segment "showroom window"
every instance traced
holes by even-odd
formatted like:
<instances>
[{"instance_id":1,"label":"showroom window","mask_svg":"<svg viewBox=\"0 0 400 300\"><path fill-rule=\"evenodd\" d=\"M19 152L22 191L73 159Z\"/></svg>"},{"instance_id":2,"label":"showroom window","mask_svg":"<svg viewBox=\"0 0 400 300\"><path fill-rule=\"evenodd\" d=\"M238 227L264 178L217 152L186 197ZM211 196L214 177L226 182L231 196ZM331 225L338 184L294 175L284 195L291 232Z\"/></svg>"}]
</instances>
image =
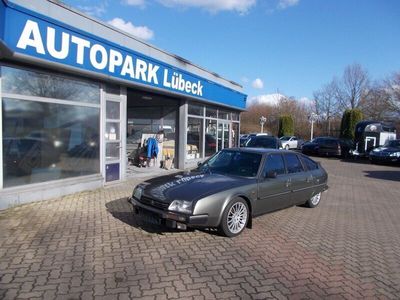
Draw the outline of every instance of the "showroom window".
<instances>
[{"instance_id":1,"label":"showroom window","mask_svg":"<svg viewBox=\"0 0 400 300\"><path fill-rule=\"evenodd\" d=\"M100 85L40 71L27 70L5 66L1 66L2 108L3 129L2 133L3 149L3 187L9 187L60 179L99 173L100 169L99 148L100 100Z\"/></svg>"},{"instance_id":2,"label":"showroom window","mask_svg":"<svg viewBox=\"0 0 400 300\"><path fill-rule=\"evenodd\" d=\"M188 120L187 141L186 156L187 159L195 159L202 158L203 132L203 119L197 118L193 118L189 117Z\"/></svg>"},{"instance_id":3,"label":"showroom window","mask_svg":"<svg viewBox=\"0 0 400 300\"><path fill-rule=\"evenodd\" d=\"M188 122L187 145L187 159L204 158L212 155L223 148L234 147L238 147L239 127L239 112L230 112L226 110L222 110L215 107L191 103L188 106ZM193 154L193 150L198 152L195 152L199 154Z\"/></svg>"}]
</instances>

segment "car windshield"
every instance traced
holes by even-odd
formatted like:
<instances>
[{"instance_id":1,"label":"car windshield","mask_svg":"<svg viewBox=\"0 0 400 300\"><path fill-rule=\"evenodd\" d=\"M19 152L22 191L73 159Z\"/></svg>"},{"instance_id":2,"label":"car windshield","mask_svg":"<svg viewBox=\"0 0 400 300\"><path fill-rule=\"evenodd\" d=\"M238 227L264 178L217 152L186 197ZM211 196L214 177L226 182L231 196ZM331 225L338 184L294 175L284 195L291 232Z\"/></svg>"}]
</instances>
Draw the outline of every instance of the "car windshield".
<instances>
[{"instance_id":1,"label":"car windshield","mask_svg":"<svg viewBox=\"0 0 400 300\"><path fill-rule=\"evenodd\" d=\"M284 136L280 138L282 141L287 141L291 138L288 136Z\"/></svg>"},{"instance_id":2,"label":"car windshield","mask_svg":"<svg viewBox=\"0 0 400 300\"><path fill-rule=\"evenodd\" d=\"M254 177L257 175L262 156L261 154L255 153L244 152L236 151L224 150L219 152L204 163L199 166L198 170L202 172L219 173L227 175L241 176L246 177Z\"/></svg>"},{"instance_id":3,"label":"car windshield","mask_svg":"<svg viewBox=\"0 0 400 300\"><path fill-rule=\"evenodd\" d=\"M389 140L391 141L387 141L384 146L389 147L400 147L400 140Z\"/></svg>"}]
</instances>

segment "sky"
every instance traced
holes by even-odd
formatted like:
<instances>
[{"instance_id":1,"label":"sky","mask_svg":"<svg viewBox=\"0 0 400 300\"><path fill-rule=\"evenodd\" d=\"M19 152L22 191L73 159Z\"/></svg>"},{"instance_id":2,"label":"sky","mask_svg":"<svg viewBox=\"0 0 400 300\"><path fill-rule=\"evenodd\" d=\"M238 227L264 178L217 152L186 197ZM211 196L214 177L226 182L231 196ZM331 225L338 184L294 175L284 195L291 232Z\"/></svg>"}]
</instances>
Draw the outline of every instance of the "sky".
<instances>
[{"instance_id":1,"label":"sky","mask_svg":"<svg viewBox=\"0 0 400 300\"><path fill-rule=\"evenodd\" d=\"M312 99L314 92L330 81L335 76L340 78L346 66L358 62L368 71L371 81L383 79L395 72L400 72L400 0L79 0L63 0L64 3L138 37L155 46L166 51L183 57L204 68L242 85L250 103L257 99L264 99L274 101L272 95L277 93L307 101Z\"/></svg>"}]
</instances>

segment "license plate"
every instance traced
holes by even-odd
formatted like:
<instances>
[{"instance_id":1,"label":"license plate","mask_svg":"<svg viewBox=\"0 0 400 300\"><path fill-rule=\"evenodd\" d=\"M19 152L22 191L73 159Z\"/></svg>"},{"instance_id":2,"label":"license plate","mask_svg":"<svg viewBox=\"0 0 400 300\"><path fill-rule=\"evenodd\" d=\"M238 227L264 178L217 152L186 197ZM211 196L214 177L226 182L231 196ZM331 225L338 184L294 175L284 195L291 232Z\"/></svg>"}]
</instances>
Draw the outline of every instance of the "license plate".
<instances>
[{"instance_id":1,"label":"license plate","mask_svg":"<svg viewBox=\"0 0 400 300\"><path fill-rule=\"evenodd\" d=\"M161 220L157 215L145 212L142 212L140 215L140 217L142 220L143 221L150 224L160 225L161 224Z\"/></svg>"}]
</instances>

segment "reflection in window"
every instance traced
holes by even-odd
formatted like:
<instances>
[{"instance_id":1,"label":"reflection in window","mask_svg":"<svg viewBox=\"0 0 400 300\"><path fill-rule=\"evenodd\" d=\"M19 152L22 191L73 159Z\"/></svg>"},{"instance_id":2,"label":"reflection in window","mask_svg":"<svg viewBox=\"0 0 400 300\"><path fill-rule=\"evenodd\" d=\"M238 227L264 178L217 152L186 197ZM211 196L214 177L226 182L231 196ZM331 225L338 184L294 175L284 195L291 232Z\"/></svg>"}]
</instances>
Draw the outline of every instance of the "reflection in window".
<instances>
[{"instance_id":1,"label":"reflection in window","mask_svg":"<svg viewBox=\"0 0 400 300\"><path fill-rule=\"evenodd\" d=\"M120 116L120 103L118 102L111 101L107 101L106 104L106 118L109 119L119 120Z\"/></svg>"},{"instance_id":2,"label":"reflection in window","mask_svg":"<svg viewBox=\"0 0 400 300\"><path fill-rule=\"evenodd\" d=\"M206 122L205 133L205 156L207 157L212 155L216 152L217 146L216 148L217 136L217 121L215 120L208 120L207 118Z\"/></svg>"},{"instance_id":3,"label":"reflection in window","mask_svg":"<svg viewBox=\"0 0 400 300\"><path fill-rule=\"evenodd\" d=\"M202 144L203 134L203 120L201 119L196 118L192 118L188 117L187 144L186 151L187 155L187 159L194 159L201 158L202 156L202 148L203 142Z\"/></svg>"},{"instance_id":4,"label":"reflection in window","mask_svg":"<svg viewBox=\"0 0 400 300\"><path fill-rule=\"evenodd\" d=\"M8 187L91 174L99 173L100 164L99 159L99 109L95 108L19 100L3 98L2 104L3 124L3 185Z\"/></svg>"},{"instance_id":5,"label":"reflection in window","mask_svg":"<svg viewBox=\"0 0 400 300\"><path fill-rule=\"evenodd\" d=\"M280 175L285 174L285 167L283 159L281 154L270 154L267 158L266 163L264 167L264 176L268 175L271 173L275 173L276 175Z\"/></svg>"},{"instance_id":6,"label":"reflection in window","mask_svg":"<svg viewBox=\"0 0 400 300\"><path fill-rule=\"evenodd\" d=\"M42 72L6 67L1 67L2 85L2 92L16 94L49 98L91 103L98 104L100 103L100 89L98 84L74 80L69 78L59 76L52 74Z\"/></svg>"},{"instance_id":7,"label":"reflection in window","mask_svg":"<svg viewBox=\"0 0 400 300\"><path fill-rule=\"evenodd\" d=\"M217 118L217 110L216 108L206 107L206 117Z\"/></svg>"},{"instance_id":8,"label":"reflection in window","mask_svg":"<svg viewBox=\"0 0 400 300\"><path fill-rule=\"evenodd\" d=\"M303 172L304 170L302 165L297 155L292 153L288 154L285 154L285 158L286 162L287 170L289 174L294 173Z\"/></svg>"},{"instance_id":9,"label":"reflection in window","mask_svg":"<svg viewBox=\"0 0 400 300\"><path fill-rule=\"evenodd\" d=\"M191 104L189 104L188 107L188 114L193 115L203 116L204 115L204 111L203 106Z\"/></svg>"}]
</instances>

